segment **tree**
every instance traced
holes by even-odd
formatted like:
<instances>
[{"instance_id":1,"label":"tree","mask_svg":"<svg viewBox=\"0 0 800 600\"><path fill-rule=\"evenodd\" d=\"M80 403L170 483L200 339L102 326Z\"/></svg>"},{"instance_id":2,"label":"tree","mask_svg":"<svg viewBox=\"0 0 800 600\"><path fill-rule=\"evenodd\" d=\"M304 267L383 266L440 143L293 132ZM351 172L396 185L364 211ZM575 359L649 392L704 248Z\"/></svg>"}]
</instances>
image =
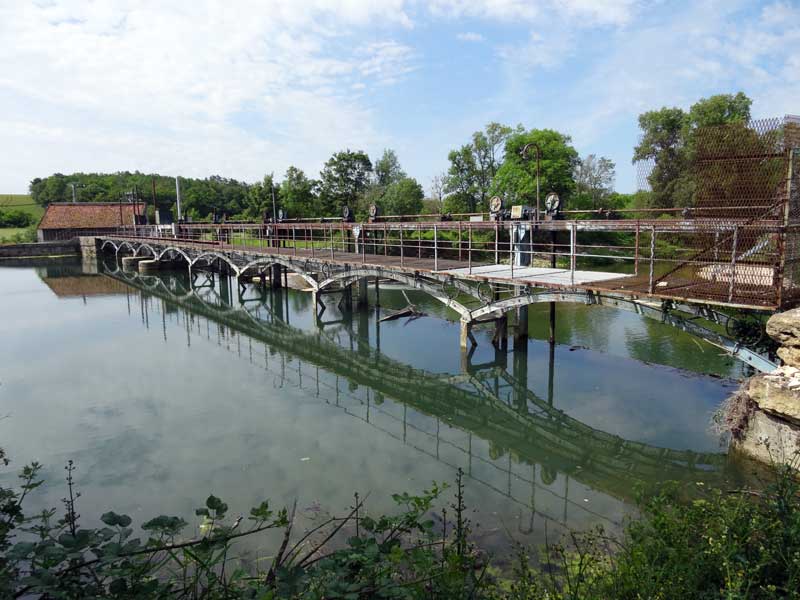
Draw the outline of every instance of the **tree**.
<instances>
[{"instance_id":1,"label":"tree","mask_svg":"<svg viewBox=\"0 0 800 600\"><path fill-rule=\"evenodd\" d=\"M402 170L396 153L391 149L385 149L380 159L376 161L374 167L375 183L384 188L406 177L406 173Z\"/></svg>"},{"instance_id":2,"label":"tree","mask_svg":"<svg viewBox=\"0 0 800 600\"><path fill-rule=\"evenodd\" d=\"M449 165L444 189L449 195L445 202L445 209L449 212L475 212L479 198L477 174L477 165L470 145L466 145L457 150L452 150L448 155Z\"/></svg>"},{"instance_id":3,"label":"tree","mask_svg":"<svg viewBox=\"0 0 800 600\"><path fill-rule=\"evenodd\" d=\"M269 174L264 176L263 180L252 185L247 189L246 207L242 215L247 219L254 220L273 219L273 192L275 196L275 211L280 208L279 195L280 188L275 184L273 174Z\"/></svg>"},{"instance_id":4,"label":"tree","mask_svg":"<svg viewBox=\"0 0 800 600\"><path fill-rule=\"evenodd\" d=\"M493 180L503 160L504 145L509 136L525 131L520 124L515 129L492 121L484 130L473 133L471 143L451 152L449 158L451 164L447 174L445 191L457 196L449 199L449 205L457 210L473 212L478 208L485 209L487 205ZM467 154L471 155L468 159Z\"/></svg>"},{"instance_id":5,"label":"tree","mask_svg":"<svg viewBox=\"0 0 800 600\"><path fill-rule=\"evenodd\" d=\"M575 201L571 203L574 208L582 208L589 207L593 209L608 208L604 202L612 192L615 178L615 163L609 159L604 157L597 158L595 154L590 154L583 159L578 161L575 167L574 176L576 188Z\"/></svg>"},{"instance_id":6,"label":"tree","mask_svg":"<svg viewBox=\"0 0 800 600\"><path fill-rule=\"evenodd\" d=\"M332 216L338 214L342 206L347 205L353 208L356 204L359 197L366 189L372 169L372 164L367 154L362 151L352 151L348 149L336 153L326 162L320 174L320 209L324 216Z\"/></svg>"},{"instance_id":7,"label":"tree","mask_svg":"<svg viewBox=\"0 0 800 600\"><path fill-rule=\"evenodd\" d=\"M317 199L315 192L318 185L316 181L308 178L302 170L290 165L286 172L284 180L280 187L280 193L281 203L288 212L290 217L297 218L316 217L318 212L316 204Z\"/></svg>"},{"instance_id":8,"label":"tree","mask_svg":"<svg viewBox=\"0 0 800 600\"><path fill-rule=\"evenodd\" d=\"M416 214L420 213L423 207L423 203L424 193L421 185L413 178L405 177L390 184L387 188L382 198L383 208L387 214L404 215Z\"/></svg>"},{"instance_id":9,"label":"tree","mask_svg":"<svg viewBox=\"0 0 800 600\"><path fill-rule=\"evenodd\" d=\"M652 191L651 206L659 208L669 208L693 205L696 184L690 171L693 157L695 137L699 129L733 123L746 123L750 118L751 101L744 93L722 94L699 100L686 112L679 108L664 108L639 115L639 124L642 131L642 138L634 150L633 161L653 161L653 167L647 178Z\"/></svg>"},{"instance_id":10,"label":"tree","mask_svg":"<svg viewBox=\"0 0 800 600\"><path fill-rule=\"evenodd\" d=\"M550 192L556 192L566 202L575 190L573 175L579 159L569 136L553 130L545 129L534 129L527 132L515 134L508 138L505 148L505 159L495 175L490 193L503 197L510 202L536 206L536 159L533 153L525 160L520 154L526 144L536 143L541 150L540 167L540 188L541 192L540 205L542 209L545 195Z\"/></svg>"},{"instance_id":11,"label":"tree","mask_svg":"<svg viewBox=\"0 0 800 600\"><path fill-rule=\"evenodd\" d=\"M441 173L433 176L431 180L431 199L434 203L435 209L440 213L443 209L443 203L445 192L446 173Z\"/></svg>"}]
</instances>

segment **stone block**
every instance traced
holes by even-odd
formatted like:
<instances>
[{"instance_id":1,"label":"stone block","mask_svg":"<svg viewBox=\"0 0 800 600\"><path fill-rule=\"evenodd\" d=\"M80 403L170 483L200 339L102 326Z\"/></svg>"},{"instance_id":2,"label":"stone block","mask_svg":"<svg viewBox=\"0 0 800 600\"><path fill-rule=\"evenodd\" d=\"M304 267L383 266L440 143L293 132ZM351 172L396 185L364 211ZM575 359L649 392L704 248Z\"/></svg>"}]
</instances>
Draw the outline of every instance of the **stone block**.
<instances>
[{"instance_id":1,"label":"stone block","mask_svg":"<svg viewBox=\"0 0 800 600\"><path fill-rule=\"evenodd\" d=\"M749 396L762 410L800 425L800 379L769 375L761 375L750 379L747 392Z\"/></svg>"},{"instance_id":2,"label":"stone block","mask_svg":"<svg viewBox=\"0 0 800 600\"><path fill-rule=\"evenodd\" d=\"M766 326L766 331L769 336L783 346L797 347L800 348L800 308L796 308L785 312L775 314L768 319Z\"/></svg>"},{"instance_id":3,"label":"stone block","mask_svg":"<svg viewBox=\"0 0 800 600\"><path fill-rule=\"evenodd\" d=\"M787 365L800 368L800 347L796 346L790 346L782 346L777 350L777 354L786 366Z\"/></svg>"},{"instance_id":4,"label":"stone block","mask_svg":"<svg viewBox=\"0 0 800 600\"><path fill-rule=\"evenodd\" d=\"M774 463L787 464L785 463L797 464L795 458L800 448L800 426L763 411L758 410L750 416L744 435L739 439L734 439L731 446L732 450L767 464Z\"/></svg>"}]
</instances>

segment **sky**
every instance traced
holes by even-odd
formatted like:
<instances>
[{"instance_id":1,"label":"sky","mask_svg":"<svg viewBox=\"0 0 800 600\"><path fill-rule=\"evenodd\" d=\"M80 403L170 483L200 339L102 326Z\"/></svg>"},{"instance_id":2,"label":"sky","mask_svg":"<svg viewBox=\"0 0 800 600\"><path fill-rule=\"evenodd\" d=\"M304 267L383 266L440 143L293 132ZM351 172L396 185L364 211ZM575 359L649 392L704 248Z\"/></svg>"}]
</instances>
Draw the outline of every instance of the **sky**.
<instances>
[{"instance_id":1,"label":"sky","mask_svg":"<svg viewBox=\"0 0 800 600\"><path fill-rule=\"evenodd\" d=\"M570 135L577 152L609 157L617 164L617 189L626 193L636 188L636 169L631 163L639 113L664 106L687 107L711 94L743 91L752 98L754 118L800 113L800 0L760 2L744 0L429 0L35 0L0 0L0 193L26 193L30 179L55 173L135 171L198 177L217 175L253 182L274 171L279 180L290 164L315 177L333 152L347 148L364 150L375 160L385 148L395 149L406 172L429 190L432 177L446 170L448 151L468 142L472 133L492 121L529 128L553 128Z\"/></svg>"}]
</instances>

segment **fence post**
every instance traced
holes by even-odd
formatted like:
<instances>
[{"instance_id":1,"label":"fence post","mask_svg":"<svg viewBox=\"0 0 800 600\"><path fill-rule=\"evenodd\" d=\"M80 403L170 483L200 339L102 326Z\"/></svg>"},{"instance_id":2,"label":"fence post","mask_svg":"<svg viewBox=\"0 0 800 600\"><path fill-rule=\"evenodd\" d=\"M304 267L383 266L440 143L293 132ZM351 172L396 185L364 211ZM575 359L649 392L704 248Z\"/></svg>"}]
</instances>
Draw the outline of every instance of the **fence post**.
<instances>
[{"instance_id":1,"label":"fence post","mask_svg":"<svg viewBox=\"0 0 800 600\"><path fill-rule=\"evenodd\" d=\"M571 282L574 286L574 276L576 268L576 261L577 229L576 222L572 221L571 225L570 234L570 262L571 278Z\"/></svg>"},{"instance_id":2,"label":"fence post","mask_svg":"<svg viewBox=\"0 0 800 600\"><path fill-rule=\"evenodd\" d=\"M472 274L472 226L470 222L468 225L468 270L469 274Z\"/></svg>"},{"instance_id":3,"label":"fence post","mask_svg":"<svg viewBox=\"0 0 800 600\"><path fill-rule=\"evenodd\" d=\"M651 225L650 257L649 260L649 284L648 289L650 294L652 294L654 290L654 262L655 244L656 234L655 227Z\"/></svg>"},{"instance_id":4,"label":"fence post","mask_svg":"<svg viewBox=\"0 0 800 600\"><path fill-rule=\"evenodd\" d=\"M635 244L634 267L634 275L638 277L639 269L639 254L640 232L640 223L638 219L636 224L635 239Z\"/></svg>"},{"instance_id":5,"label":"fence post","mask_svg":"<svg viewBox=\"0 0 800 600\"><path fill-rule=\"evenodd\" d=\"M438 233L437 226L435 223L434 226L434 270L438 272Z\"/></svg>"},{"instance_id":6,"label":"fence post","mask_svg":"<svg viewBox=\"0 0 800 600\"><path fill-rule=\"evenodd\" d=\"M403 230L402 223L400 223L399 228L400 250L401 266L403 266L404 262L404 258L403 237Z\"/></svg>"},{"instance_id":7,"label":"fence post","mask_svg":"<svg viewBox=\"0 0 800 600\"><path fill-rule=\"evenodd\" d=\"M459 261L463 260L462 259L462 224L460 220L458 223L458 235Z\"/></svg>"},{"instance_id":8,"label":"fence post","mask_svg":"<svg viewBox=\"0 0 800 600\"><path fill-rule=\"evenodd\" d=\"M495 264L499 264L499 222L495 220Z\"/></svg>"},{"instance_id":9,"label":"fence post","mask_svg":"<svg viewBox=\"0 0 800 600\"><path fill-rule=\"evenodd\" d=\"M734 226L734 231L732 245L731 262L730 277L728 298L728 302L732 302L733 297L736 272L736 257L738 237L738 226Z\"/></svg>"}]
</instances>

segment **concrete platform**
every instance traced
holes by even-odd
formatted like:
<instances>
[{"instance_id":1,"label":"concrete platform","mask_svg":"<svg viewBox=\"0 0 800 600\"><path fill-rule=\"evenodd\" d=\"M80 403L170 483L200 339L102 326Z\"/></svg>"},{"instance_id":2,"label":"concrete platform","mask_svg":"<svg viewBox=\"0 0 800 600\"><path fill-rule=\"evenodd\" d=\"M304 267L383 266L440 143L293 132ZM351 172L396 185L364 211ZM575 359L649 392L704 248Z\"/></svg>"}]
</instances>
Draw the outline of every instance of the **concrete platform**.
<instances>
[{"instance_id":1,"label":"concrete platform","mask_svg":"<svg viewBox=\"0 0 800 600\"><path fill-rule=\"evenodd\" d=\"M585 271L577 270L572 272L568 269L537 267L516 267L512 270L509 265L501 264L473 266L470 273L470 268L461 268L442 270L436 272L443 273L465 278L485 279L495 281L505 281L528 284L538 286L562 286L583 285L626 277L629 275L597 271Z\"/></svg>"}]
</instances>

